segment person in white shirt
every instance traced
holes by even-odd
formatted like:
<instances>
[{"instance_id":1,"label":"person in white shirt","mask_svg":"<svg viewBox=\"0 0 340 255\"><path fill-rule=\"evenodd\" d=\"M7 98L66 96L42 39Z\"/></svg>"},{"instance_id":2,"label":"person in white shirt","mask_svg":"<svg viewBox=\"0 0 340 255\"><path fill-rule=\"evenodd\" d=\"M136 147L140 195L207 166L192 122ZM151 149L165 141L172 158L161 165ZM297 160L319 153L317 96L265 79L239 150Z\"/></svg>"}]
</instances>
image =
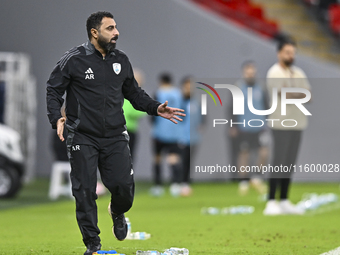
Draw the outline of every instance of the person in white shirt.
<instances>
[{"instance_id":1,"label":"person in white shirt","mask_svg":"<svg viewBox=\"0 0 340 255\"><path fill-rule=\"evenodd\" d=\"M293 166L296 162L303 129L306 129L308 122L307 116L294 104L288 104L286 108L286 115L281 115L281 88L288 87L302 88L310 90L310 86L305 73L299 68L293 65L295 60L296 50L295 42L289 40L279 42L277 55L278 59L278 63L274 64L269 70L267 74L267 87L270 98L273 96L272 92L273 88L277 88L277 109L270 115L268 119L276 119L268 124L272 130L274 145L273 166ZM288 199L288 194L291 178L291 172L279 172L277 173L271 173L269 180L269 195L266 207L263 213L267 215L294 214L302 214L305 212L293 205ZM289 92L285 94L287 99L305 98L307 94L301 93L293 93ZM295 120L294 125L282 125L282 121L286 119ZM280 186L280 201L278 202L274 199L278 186Z\"/></svg>"}]
</instances>

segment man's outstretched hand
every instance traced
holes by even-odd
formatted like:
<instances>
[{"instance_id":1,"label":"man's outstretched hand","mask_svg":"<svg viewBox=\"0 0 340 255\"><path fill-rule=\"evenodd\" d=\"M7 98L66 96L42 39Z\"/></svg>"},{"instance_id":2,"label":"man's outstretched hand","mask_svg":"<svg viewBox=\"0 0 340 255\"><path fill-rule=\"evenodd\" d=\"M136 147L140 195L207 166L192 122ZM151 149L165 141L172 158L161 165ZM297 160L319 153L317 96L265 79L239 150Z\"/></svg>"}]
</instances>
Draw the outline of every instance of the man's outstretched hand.
<instances>
[{"instance_id":1,"label":"man's outstretched hand","mask_svg":"<svg viewBox=\"0 0 340 255\"><path fill-rule=\"evenodd\" d=\"M168 101L166 101L166 102L160 105L159 106L157 110L158 115L166 119L168 119L174 123L176 124L179 123L175 120L182 121L182 119L177 116L187 116L183 113L184 111L183 109L168 107Z\"/></svg>"},{"instance_id":2,"label":"man's outstretched hand","mask_svg":"<svg viewBox=\"0 0 340 255\"><path fill-rule=\"evenodd\" d=\"M58 118L57 125L57 134L60 140L63 141L64 141L63 132L64 131L64 127L66 119L67 118L63 117L59 119Z\"/></svg>"}]
</instances>

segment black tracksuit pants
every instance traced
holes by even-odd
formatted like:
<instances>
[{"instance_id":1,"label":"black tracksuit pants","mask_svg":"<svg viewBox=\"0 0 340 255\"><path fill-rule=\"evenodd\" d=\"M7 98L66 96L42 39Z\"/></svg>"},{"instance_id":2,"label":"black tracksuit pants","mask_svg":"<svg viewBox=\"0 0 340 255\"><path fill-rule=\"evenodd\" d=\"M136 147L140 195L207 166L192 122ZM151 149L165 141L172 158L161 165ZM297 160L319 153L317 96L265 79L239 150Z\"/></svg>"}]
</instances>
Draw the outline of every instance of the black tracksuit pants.
<instances>
[{"instance_id":1,"label":"black tracksuit pants","mask_svg":"<svg viewBox=\"0 0 340 255\"><path fill-rule=\"evenodd\" d=\"M68 155L71 163L71 172L72 192L76 202L76 217L83 239L85 245L91 242L100 242L99 235L100 231L97 225L97 211L96 198L97 168L99 169L103 183L107 189L111 192L111 208L114 213L119 214L125 213L131 208L134 197L134 182L131 155L128 145L129 136L125 133L111 138L99 138L89 135L77 132L73 132L70 128L67 140Z\"/></svg>"},{"instance_id":2,"label":"black tracksuit pants","mask_svg":"<svg viewBox=\"0 0 340 255\"><path fill-rule=\"evenodd\" d=\"M280 185L280 199L287 199L288 195L291 178L293 171L293 167L296 163L297 158L302 134L302 131L298 130L273 130L274 148L273 166L285 166L291 168L291 172L273 173L270 174L269 183L269 200L275 199L276 190Z\"/></svg>"}]
</instances>

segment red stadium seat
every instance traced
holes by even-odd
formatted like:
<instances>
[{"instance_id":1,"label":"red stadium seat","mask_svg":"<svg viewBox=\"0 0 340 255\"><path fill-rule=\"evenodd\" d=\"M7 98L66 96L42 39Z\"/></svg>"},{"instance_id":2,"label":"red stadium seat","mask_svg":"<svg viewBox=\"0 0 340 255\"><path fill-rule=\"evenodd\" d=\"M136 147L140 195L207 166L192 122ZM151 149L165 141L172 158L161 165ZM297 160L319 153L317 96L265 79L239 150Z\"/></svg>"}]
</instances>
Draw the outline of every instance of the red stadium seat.
<instances>
[{"instance_id":1,"label":"red stadium seat","mask_svg":"<svg viewBox=\"0 0 340 255\"><path fill-rule=\"evenodd\" d=\"M340 5L336 4L334 4L329 7L329 24L332 31L334 33L338 35L340 34Z\"/></svg>"},{"instance_id":2,"label":"red stadium seat","mask_svg":"<svg viewBox=\"0 0 340 255\"><path fill-rule=\"evenodd\" d=\"M209 0L211 1L203 0L192 0L205 8L209 8L213 11L226 18L232 21L240 26L247 27L257 32L266 37L273 37L279 32L278 26L275 22L269 21L264 18L263 11L262 7L253 4L248 0Z\"/></svg>"}]
</instances>

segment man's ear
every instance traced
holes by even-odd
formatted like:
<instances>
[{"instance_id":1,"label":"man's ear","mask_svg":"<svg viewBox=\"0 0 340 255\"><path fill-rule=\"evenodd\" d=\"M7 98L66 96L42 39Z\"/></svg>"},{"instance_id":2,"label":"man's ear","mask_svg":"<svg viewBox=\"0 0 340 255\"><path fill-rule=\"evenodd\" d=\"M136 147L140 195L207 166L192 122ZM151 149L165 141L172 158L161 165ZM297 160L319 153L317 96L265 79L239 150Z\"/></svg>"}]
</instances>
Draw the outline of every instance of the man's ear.
<instances>
[{"instance_id":1,"label":"man's ear","mask_svg":"<svg viewBox=\"0 0 340 255\"><path fill-rule=\"evenodd\" d=\"M91 30L91 34L94 39L97 39L98 37L98 30L97 30L93 28Z\"/></svg>"}]
</instances>

